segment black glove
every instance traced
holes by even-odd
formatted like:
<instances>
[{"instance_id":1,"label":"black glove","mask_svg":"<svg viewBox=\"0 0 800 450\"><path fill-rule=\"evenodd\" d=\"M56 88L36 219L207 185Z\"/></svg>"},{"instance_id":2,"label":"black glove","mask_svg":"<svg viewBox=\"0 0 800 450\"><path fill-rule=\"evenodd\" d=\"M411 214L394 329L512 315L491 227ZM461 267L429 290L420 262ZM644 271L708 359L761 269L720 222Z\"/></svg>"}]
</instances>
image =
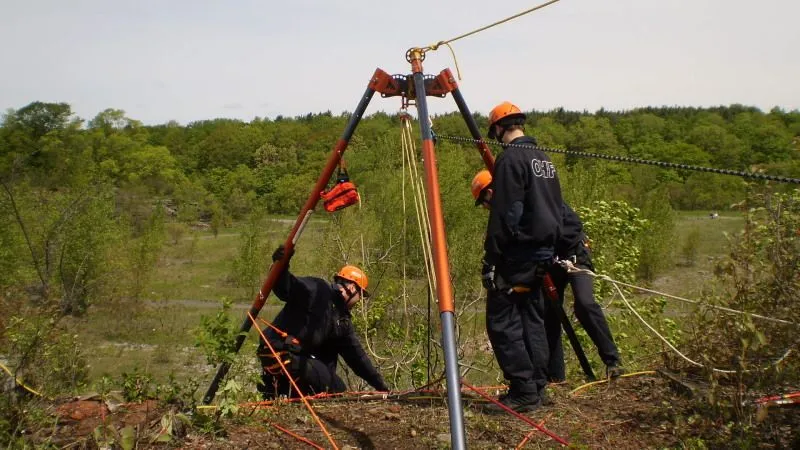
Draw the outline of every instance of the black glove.
<instances>
[{"instance_id":1,"label":"black glove","mask_svg":"<svg viewBox=\"0 0 800 450\"><path fill-rule=\"evenodd\" d=\"M274 252L272 256L272 258L273 262L278 262L276 261L282 260L286 252L285 246L282 243ZM289 260L291 259L294 254L294 249L293 247L289 254ZM288 264L288 259L287 262Z\"/></svg>"},{"instance_id":2,"label":"black glove","mask_svg":"<svg viewBox=\"0 0 800 450\"><path fill-rule=\"evenodd\" d=\"M482 268L482 274L481 279L483 287L488 290L496 290L495 275L495 266L489 264L484 261Z\"/></svg>"}]
</instances>

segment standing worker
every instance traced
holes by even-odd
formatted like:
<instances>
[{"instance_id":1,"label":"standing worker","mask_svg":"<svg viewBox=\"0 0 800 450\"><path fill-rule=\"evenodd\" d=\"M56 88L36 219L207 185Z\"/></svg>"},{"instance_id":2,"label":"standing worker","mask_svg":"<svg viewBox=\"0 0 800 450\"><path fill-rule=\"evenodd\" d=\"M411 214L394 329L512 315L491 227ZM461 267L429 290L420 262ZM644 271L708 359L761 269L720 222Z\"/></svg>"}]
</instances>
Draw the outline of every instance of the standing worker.
<instances>
[{"instance_id":1,"label":"standing worker","mask_svg":"<svg viewBox=\"0 0 800 450\"><path fill-rule=\"evenodd\" d=\"M615 378L623 374L624 370L620 365L619 354L601 307L595 302L591 275L579 273L569 274L557 264L548 271L558 294L559 304L546 303L545 324L549 351L548 372L548 382L562 382L566 379L563 349L561 338L561 323L557 308L562 307L566 285L570 284L573 290L575 315L594 343L602 360L606 364L608 377ZM586 242L587 238L583 231L582 223L577 215L568 204L563 203L564 212L561 237L557 246L558 259L571 260L576 267L594 271L591 259L591 252ZM488 209L493 195L492 176L488 170L481 170L473 179L471 187L476 206L481 205Z\"/></svg>"},{"instance_id":2,"label":"standing worker","mask_svg":"<svg viewBox=\"0 0 800 450\"><path fill-rule=\"evenodd\" d=\"M286 303L276 317L263 331L275 353L261 340L258 350L258 355L263 368L262 381L258 388L265 399L281 396L298 397L299 393L292 387L281 367L281 361L305 396L325 392L344 392L347 386L336 372L339 355L356 375L362 378L378 391L389 391L388 387L366 354L353 329L350 311L362 297L367 296L368 278L360 268L350 265L344 266L334 277L332 283L317 277L296 277L288 270L288 260L286 267L279 276L273 291L280 300ZM285 250L282 244L273 254L272 258L275 262L284 258Z\"/></svg>"},{"instance_id":3,"label":"standing worker","mask_svg":"<svg viewBox=\"0 0 800 450\"><path fill-rule=\"evenodd\" d=\"M485 252L482 271L482 282L487 291L486 324L489 338L499 365L509 383L509 392L499 400L503 405L518 412L533 411L542 405L545 394L548 348L544 323L545 305L541 293L542 277L555 256L555 246L560 234L562 218L562 200L560 184L553 164L542 151L534 148L537 140L524 134L525 116L518 107L508 102L502 102L490 112L488 137L502 143L504 151L497 159L493 176L492 196L484 248ZM504 411L498 406L493 404L486 408L488 412Z\"/></svg>"},{"instance_id":4,"label":"standing worker","mask_svg":"<svg viewBox=\"0 0 800 450\"><path fill-rule=\"evenodd\" d=\"M559 265L554 265L549 272L558 293L559 302L563 303L566 286L571 285L574 298L574 314L595 345L602 360L606 366L607 377L616 378L623 374L624 370L620 365L620 357L611 332L601 307L595 300L593 293L593 279L591 275L583 273L569 273ZM587 238L583 230L583 225L579 217L570 206L564 203L563 208L563 224L561 237L557 246L557 255L560 260L569 260L577 268L595 271L591 259L591 250L586 244ZM562 307L560 303L548 308L545 320L550 354L548 366L548 377L551 382L560 382L566 379L561 332L561 325L557 309Z\"/></svg>"}]
</instances>

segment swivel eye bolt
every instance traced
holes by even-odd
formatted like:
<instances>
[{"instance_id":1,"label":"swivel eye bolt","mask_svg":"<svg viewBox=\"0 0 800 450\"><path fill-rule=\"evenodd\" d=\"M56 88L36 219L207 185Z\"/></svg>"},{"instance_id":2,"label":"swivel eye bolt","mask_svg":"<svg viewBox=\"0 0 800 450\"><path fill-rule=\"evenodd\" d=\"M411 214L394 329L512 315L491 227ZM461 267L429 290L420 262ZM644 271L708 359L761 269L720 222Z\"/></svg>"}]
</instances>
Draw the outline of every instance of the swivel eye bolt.
<instances>
[{"instance_id":1,"label":"swivel eye bolt","mask_svg":"<svg viewBox=\"0 0 800 450\"><path fill-rule=\"evenodd\" d=\"M424 61L426 55L425 51L421 48L414 47L408 50L405 55L406 60L410 63L414 60L418 60L420 62Z\"/></svg>"}]
</instances>

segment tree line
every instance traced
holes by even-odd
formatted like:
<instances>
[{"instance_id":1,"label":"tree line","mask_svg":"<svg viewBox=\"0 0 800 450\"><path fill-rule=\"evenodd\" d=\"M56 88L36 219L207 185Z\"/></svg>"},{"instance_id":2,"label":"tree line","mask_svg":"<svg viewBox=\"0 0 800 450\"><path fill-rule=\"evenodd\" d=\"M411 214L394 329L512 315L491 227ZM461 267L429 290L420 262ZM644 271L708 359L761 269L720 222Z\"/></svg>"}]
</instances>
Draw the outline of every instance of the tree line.
<instances>
[{"instance_id":1,"label":"tree line","mask_svg":"<svg viewBox=\"0 0 800 450\"><path fill-rule=\"evenodd\" d=\"M69 104L35 102L5 114L0 131L0 161L3 179L28 180L31 185L51 189L107 184L122 190L139 190L153 196L168 196L180 205L192 204L205 218L219 211L237 219L260 202L272 213L295 214L299 190L303 198L349 118L348 112L337 115L328 112L295 117L256 118L249 122L228 119L200 120L183 126L175 122L146 126L117 109L106 109L88 122L74 115ZM765 113L754 107L734 105L714 108L651 107L619 112L600 110L594 113L560 110L528 112L528 131L543 145L565 149L740 170L755 170L777 175L800 176L800 112L775 109ZM674 170L658 169L645 177L636 166L607 164L566 158L560 171L591 170L595 166L612 169L614 192L633 200L638 180L668 187L671 206L683 209L722 208L742 197L743 189L740 179ZM360 168L372 171L377 160L399 154L399 116L377 113L362 119L346 159L358 159ZM434 117L434 130L441 135L469 136L461 117L454 113ZM477 123L485 129L487 118L475 113Z\"/></svg>"},{"instance_id":2,"label":"tree line","mask_svg":"<svg viewBox=\"0 0 800 450\"><path fill-rule=\"evenodd\" d=\"M227 119L202 120L183 125L174 122L147 126L116 109L106 109L87 121L75 115L69 104L34 102L4 114L0 130L0 285L37 286L35 294L48 299L55 288L64 313L83 309L91 298L119 288L108 281L110 273L129 273L126 293L140 294L154 265L167 222L190 224L205 222L214 230L257 213L296 215L350 117L347 111L336 116L330 112L294 117L256 118L249 122ZM800 112L775 109L765 113L754 107L735 105L711 108L665 107L618 111L529 111L527 133L536 137L541 145L574 150L800 177ZM734 177L556 155L551 155L558 168L566 199L576 207L591 206L594 202L621 200L642 209L642 216L652 224L639 273L651 277L661 261L672 225L672 209L723 209L744 199L750 183ZM361 190L366 209L359 227L375 226L375 234L391 241L393 227L407 219L399 218L403 164L400 148L400 116L378 112L362 119L344 157L351 176ZM453 258L464 244L457 236L478 235L483 218L474 212L468 188L471 177L482 165L472 146L440 140L436 148ZM465 123L457 112L433 117L434 130L440 135L469 136ZM479 127L486 128L488 118L474 114Z\"/></svg>"}]
</instances>

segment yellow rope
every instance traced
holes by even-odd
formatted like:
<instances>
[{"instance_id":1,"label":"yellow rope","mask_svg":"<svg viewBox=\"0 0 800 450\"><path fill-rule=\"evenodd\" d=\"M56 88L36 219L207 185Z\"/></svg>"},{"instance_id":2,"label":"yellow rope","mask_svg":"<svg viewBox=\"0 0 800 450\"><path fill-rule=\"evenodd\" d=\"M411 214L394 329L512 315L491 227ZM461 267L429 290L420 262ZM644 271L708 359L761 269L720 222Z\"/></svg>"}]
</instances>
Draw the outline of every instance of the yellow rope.
<instances>
[{"instance_id":1,"label":"yellow rope","mask_svg":"<svg viewBox=\"0 0 800 450\"><path fill-rule=\"evenodd\" d=\"M414 149L410 117L405 116L401 119L402 123L402 149L408 161L410 172L410 178L414 195L414 202L423 253L429 288L432 292L436 292L436 284L437 282L433 268L433 258L431 244L430 225L425 208L426 200L426 196L417 165L413 149Z\"/></svg>"},{"instance_id":2,"label":"yellow rope","mask_svg":"<svg viewBox=\"0 0 800 450\"><path fill-rule=\"evenodd\" d=\"M439 46L448 44L455 41L472 35L485 30L504 23L537 10L543 8L559 1L560 0L551 0L544 3L524 11L501 20L469 32L447 40L437 42L421 49L424 51L431 50L437 50Z\"/></svg>"},{"instance_id":3,"label":"yellow rope","mask_svg":"<svg viewBox=\"0 0 800 450\"><path fill-rule=\"evenodd\" d=\"M568 395L573 395L577 392L584 389L598 384L607 383L611 380L607 378L605 379L596 381L584 384L573 390ZM627 377L631 377L641 375L651 375L657 373L654 371L640 371L642 372L637 372L621 375L620 378Z\"/></svg>"},{"instance_id":4,"label":"yellow rope","mask_svg":"<svg viewBox=\"0 0 800 450\"><path fill-rule=\"evenodd\" d=\"M11 370L0 362L0 367L10 376L14 379L17 384L29 392L37 396L44 398L44 395L30 387L26 385L10 371Z\"/></svg>"},{"instance_id":5,"label":"yellow rope","mask_svg":"<svg viewBox=\"0 0 800 450\"><path fill-rule=\"evenodd\" d=\"M460 70L455 53L452 47L449 43L446 43L447 47L449 48L454 60L455 67L457 72L457 76L459 81L462 79Z\"/></svg>"}]
</instances>

